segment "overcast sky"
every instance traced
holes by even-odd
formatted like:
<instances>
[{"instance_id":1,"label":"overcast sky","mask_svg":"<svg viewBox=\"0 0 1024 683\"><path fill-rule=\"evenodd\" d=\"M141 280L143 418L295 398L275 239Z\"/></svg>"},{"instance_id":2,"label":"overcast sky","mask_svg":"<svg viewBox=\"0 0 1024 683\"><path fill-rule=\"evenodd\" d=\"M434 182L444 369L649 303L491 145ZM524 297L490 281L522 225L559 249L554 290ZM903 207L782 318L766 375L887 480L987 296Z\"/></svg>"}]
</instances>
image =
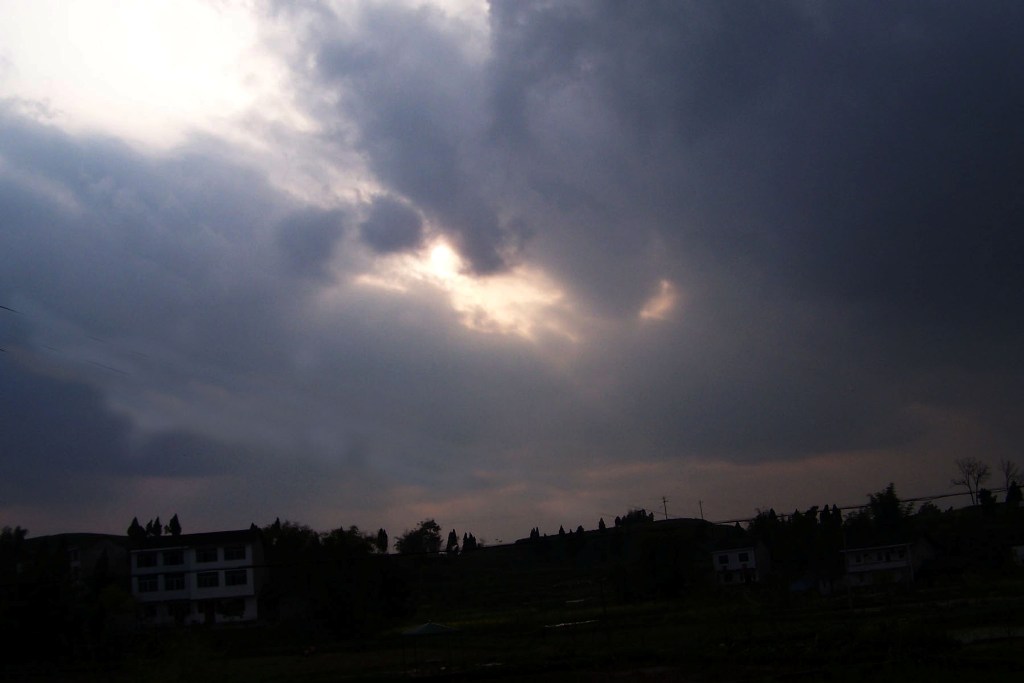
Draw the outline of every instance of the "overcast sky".
<instances>
[{"instance_id":1,"label":"overcast sky","mask_svg":"<svg viewBox=\"0 0 1024 683\"><path fill-rule=\"evenodd\" d=\"M721 520L824 504L858 504L891 481L903 497L949 492L957 456L1024 461L1024 123L1024 5L1017 2L518 2L116 1L12 0L0 4L0 440L0 524L26 526L32 535L65 531L123 532L131 519L178 514L187 533L293 519L322 530L352 524L397 535L426 517L493 542L605 521L636 507L694 517Z\"/></svg>"}]
</instances>

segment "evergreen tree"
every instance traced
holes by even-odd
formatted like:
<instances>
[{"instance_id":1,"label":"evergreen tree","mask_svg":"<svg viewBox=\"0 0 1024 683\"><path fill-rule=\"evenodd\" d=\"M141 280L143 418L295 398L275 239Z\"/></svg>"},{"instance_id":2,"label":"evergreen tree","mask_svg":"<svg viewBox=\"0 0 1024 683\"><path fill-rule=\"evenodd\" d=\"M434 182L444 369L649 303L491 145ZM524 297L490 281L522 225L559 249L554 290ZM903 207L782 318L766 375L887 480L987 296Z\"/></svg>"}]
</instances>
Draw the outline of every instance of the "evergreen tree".
<instances>
[{"instance_id":1,"label":"evergreen tree","mask_svg":"<svg viewBox=\"0 0 1024 683\"><path fill-rule=\"evenodd\" d=\"M602 531L606 530L606 525L602 516L599 520L598 528L601 532Z\"/></svg>"},{"instance_id":2,"label":"evergreen tree","mask_svg":"<svg viewBox=\"0 0 1024 683\"><path fill-rule=\"evenodd\" d=\"M1006 503L1011 506L1016 506L1020 504L1022 500L1022 493L1020 485L1015 481L1013 481L1007 491L1006 496Z\"/></svg>"},{"instance_id":3,"label":"evergreen tree","mask_svg":"<svg viewBox=\"0 0 1024 683\"><path fill-rule=\"evenodd\" d=\"M978 503L987 514L991 514L995 508L996 502L996 497L988 488L980 488L977 495Z\"/></svg>"},{"instance_id":4,"label":"evergreen tree","mask_svg":"<svg viewBox=\"0 0 1024 683\"><path fill-rule=\"evenodd\" d=\"M446 547L446 553L449 555L457 555L459 551L459 540L455 529L452 529L448 536Z\"/></svg>"},{"instance_id":5,"label":"evergreen tree","mask_svg":"<svg viewBox=\"0 0 1024 683\"><path fill-rule=\"evenodd\" d=\"M377 531L376 546L377 551L382 554L387 554L389 549L389 540L386 532L382 527Z\"/></svg>"},{"instance_id":6,"label":"evergreen tree","mask_svg":"<svg viewBox=\"0 0 1024 683\"><path fill-rule=\"evenodd\" d=\"M166 528L166 530L170 535L175 537L180 536L182 532L182 528L179 521L177 514L175 513L172 517L169 523Z\"/></svg>"},{"instance_id":7,"label":"evergreen tree","mask_svg":"<svg viewBox=\"0 0 1024 683\"><path fill-rule=\"evenodd\" d=\"M396 548L400 554L439 553L441 543L440 528L432 518L420 522L416 529L408 530L396 540Z\"/></svg>"},{"instance_id":8,"label":"evergreen tree","mask_svg":"<svg viewBox=\"0 0 1024 683\"><path fill-rule=\"evenodd\" d=\"M141 526L137 517L133 517L132 521L127 530L127 536L134 541L143 538L147 535L146 529Z\"/></svg>"}]
</instances>

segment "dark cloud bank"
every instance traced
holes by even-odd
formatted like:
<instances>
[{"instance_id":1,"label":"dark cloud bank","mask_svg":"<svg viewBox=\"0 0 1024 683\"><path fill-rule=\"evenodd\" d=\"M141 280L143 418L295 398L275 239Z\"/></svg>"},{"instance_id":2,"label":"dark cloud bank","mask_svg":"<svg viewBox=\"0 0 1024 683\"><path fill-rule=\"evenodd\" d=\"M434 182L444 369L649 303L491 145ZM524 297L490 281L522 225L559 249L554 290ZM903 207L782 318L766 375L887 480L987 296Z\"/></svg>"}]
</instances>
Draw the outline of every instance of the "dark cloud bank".
<instances>
[{"instance_id":1,"label":"dark cloud bank","mask_svg":"<svg viewBox=\"0 0 1024 683\"><path fill-rule=\"evenodd\" d=\"M628 507L640 490L572 491L581 473L633 462L716 460L739 465L869 451L912 454L922 474L901 487L945 485L949 460L968 432L985 458L1015 457L1021 441L1024 172L1024 48L1019 38L1024 10L1014 3L776 5L764 12L740 3L493 3L488 56L463 50L459 24L437 11L365 4L343 21L325 12L310 30L295 9L274 14L274 21L293 22L304 51L292 77L297 96L326 130L353 130L353 136L323 139L323 150L354 143L384 190L367 204L313 208L271 186L262 173L219 143L204 139L163 156L147 156L108 140L68 135L8 111L0 117L0 303L19 310L1 318L0 507L23 512L54 506L81 476L103 478L91 495L117 496L139 480L221 479L225 504L200 506L215 524L286 514L412 525L420 513L477 493L525 484L524 506L553 492L578 494L576 524L595 515L587 499ZM487 278L522 265L542 268L558 281L586 330L567 352L542 342L467 331L439 291L392 294L351 284L378 256L408 252L423 246L429 225L456 244L475 277ZM667 320L641 321L637 314L665 279L680 293ZM514 536L468 502L462 519ZM408 509L388 498L398 490L407 495ZM864 491L826 492L847 499Z\"/></svg>"}]
</instances>

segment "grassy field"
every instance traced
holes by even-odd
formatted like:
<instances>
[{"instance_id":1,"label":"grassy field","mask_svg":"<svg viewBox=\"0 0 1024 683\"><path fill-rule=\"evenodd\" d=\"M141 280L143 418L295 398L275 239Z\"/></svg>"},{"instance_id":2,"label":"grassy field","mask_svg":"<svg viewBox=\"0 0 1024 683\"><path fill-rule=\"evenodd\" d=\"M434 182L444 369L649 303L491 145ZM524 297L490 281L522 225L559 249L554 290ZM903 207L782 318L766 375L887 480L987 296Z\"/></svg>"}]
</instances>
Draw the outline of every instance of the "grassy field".
<instances>
[{"instance_id":1,"label":"grassy field","mask_svg":"<svg viewBox=\"0 0 1024 683\"><path fill-rule=\"evenodd\" d=\"M623 603L610 600L599 583L553 574L543 590L517 591L473 604L458 600L447 607L429 601L406 623L370 638L338 640L318 631L265 626L233 629L166 630L141 635L130 654L113 663L70 666L59 662L5 671L6 680L271 682L421 679L527 681L743 681L982 680L998 674L1018 673L1024 645L1024 583L1017 579L895 594L795 598L768 591L710 591L669 600ZM429 619L459 630L443 635L405 637L401 631Z\"/></svg>"}]
</instances>

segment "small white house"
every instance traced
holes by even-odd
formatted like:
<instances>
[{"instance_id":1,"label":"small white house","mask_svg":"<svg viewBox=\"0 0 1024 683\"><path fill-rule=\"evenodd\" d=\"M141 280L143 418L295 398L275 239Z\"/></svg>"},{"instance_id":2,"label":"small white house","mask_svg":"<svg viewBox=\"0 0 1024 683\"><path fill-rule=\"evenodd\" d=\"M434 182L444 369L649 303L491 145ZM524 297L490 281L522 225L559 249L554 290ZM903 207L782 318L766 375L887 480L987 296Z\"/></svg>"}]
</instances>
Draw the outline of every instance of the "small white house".
<instances>
[{"instance_id":1,"label":"small white house","mask_svg":"<svg viewBox=\"0 0 1024 683\"><path fill-rule=\"evenodd\" d=\"M712 559L716 580L719 585L741 585L763 582L770 571L770 556L765 546L761 542L753 543L747 542L733 544L729 546L720 546L712 552Z\"/></svg>"},{"instance_id":2,"label":"small white house","mask_svg":"<svg viewBox=\"0 0 1024 683\"><path fill-rule=\"evenodd\" d=\"M262 544L258 531L244 530L146 538L131 551L131 586L133 595L138 601L140 622L149 625L169 624L226 623L252 621L258 617L257 595L266 578Z\"/></svg>"},{"instance_id":3,"label":"small white house","mask_svg":"<svg viewBox=\"0 0 1024 683\"><path fill-rule=\"evenodd\" d=\"M866 547L853 548L842 551L844 556L847 584L852 587L873 586L900 584L908 585L912 583L916 572L921 562L931 556L927 545L920 542L915 544L905 543Z\"/></svg>"}]
</instances>

